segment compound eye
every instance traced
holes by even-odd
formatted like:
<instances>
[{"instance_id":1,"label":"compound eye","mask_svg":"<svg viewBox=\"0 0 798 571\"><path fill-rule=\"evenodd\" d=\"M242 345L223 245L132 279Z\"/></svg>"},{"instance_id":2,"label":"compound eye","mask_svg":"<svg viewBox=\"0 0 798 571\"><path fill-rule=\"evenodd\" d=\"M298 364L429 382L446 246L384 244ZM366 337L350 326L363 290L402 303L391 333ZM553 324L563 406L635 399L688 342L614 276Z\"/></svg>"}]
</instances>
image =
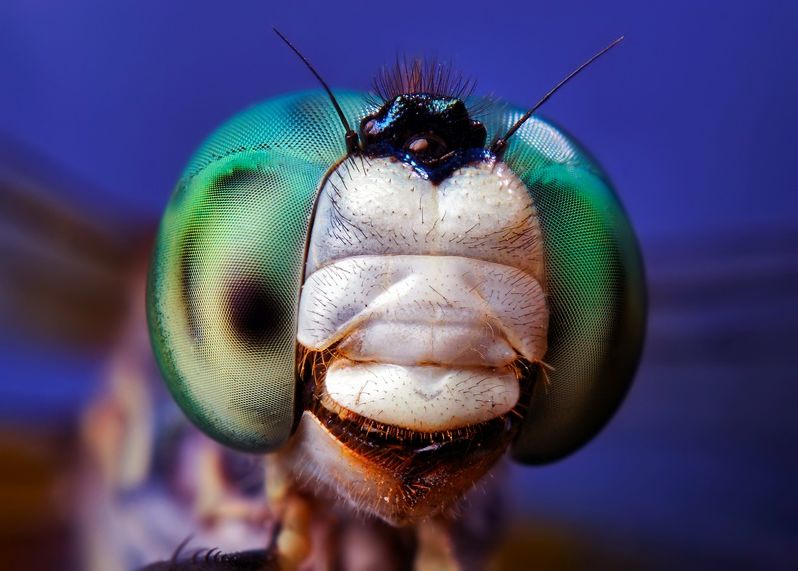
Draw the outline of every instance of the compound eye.
<instances>
[{"instance_id":1,"label":"compound eye","mask_svg":"<svg viewBox=\"0 0 798 571\"><path fill-rule=\"evenodd\" d=\"M266 153L238 153L216 161L178 187L162 221L151 270L148 297L149 324L156 356L168 387L189 418L203 431L230 447L251 452L268 452L278 449L290 435L296 420L295 317L309 206L302 210L294 198L301 183L293 172L299 170L295 164L275 163Z\"/></svg>"},{"instance_id":2,"label":"compound eye","mask_svg":"<svg viewBox=\"0 0 798 571\"><path fill-rule=\"evenodd\" d=\"M439 160L446 155L449 151L448 147L443 139L431 133L413 135L409 138L403 147L405 151L411 153L419 160L427 163Z\"/></svg>"},{"instance_id":3,"label":"compound eye","mask_svg":"<svg viewBox=\"0 0 798 571\"><path fill-rule=\"evenodd\" d=\"M574 153L568 163L541 167L539 160L545 149L563 148L564 136L539 122L541 136L532 143L517 140L513 168L527 183L541 221L547 289L546 296L550 312L547 352L544 359L551 368L547 384L536 382L522 428L513 445L512 456L523 464L542 464L564 457L583 445L599 432L616 411L630 387L640 355L645 331L646 301L645 281L637 242L627 216L614 192L599 169L584 155Z\"/></svg>"}]
</instances>

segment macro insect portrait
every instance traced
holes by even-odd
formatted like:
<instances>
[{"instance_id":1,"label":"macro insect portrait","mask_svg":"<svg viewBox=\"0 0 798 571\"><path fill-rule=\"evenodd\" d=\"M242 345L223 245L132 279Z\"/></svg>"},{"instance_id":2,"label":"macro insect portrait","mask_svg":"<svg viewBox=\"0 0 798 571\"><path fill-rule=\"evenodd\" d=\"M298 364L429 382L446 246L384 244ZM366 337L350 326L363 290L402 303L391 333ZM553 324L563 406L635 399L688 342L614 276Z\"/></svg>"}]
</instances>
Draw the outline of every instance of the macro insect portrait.
<instances>
[{"instance_id":1,"label":"macro insect portrait","mask_svg":"<svg viewBox=\"0 0 798 571\"><path fill-rule=\"evenodd\" d=\"M0 9L0 264L0 569L81 571L440 571L749 569L792 570L798 541L794 339L798 324L798 202L792 170L798 91L798 3L704 2L547 2L460 0L437 2L217 2L136 0L55 2L2 0Z\"/></svg>"},{"instance_id":2,"label":"macro insect portrait","mask_svg":"<svg viewBox=\"0 0 798 571\"><path fill-rule=\"evenodd\" d=\"M281 569L293 569L317 555L329 542L310 539L314 520L349 517L381 521L420 568L437 568L428 561L440 553L446 569L480 569L486 563L457 542L461 503L506 452L518 463L533 465L557 460L580 447L601 429L619 406L632 380L642 347L646 309L641 258L632 227L604 171L572 137L533 114L556 90L621 40L617 40L579 67L527 111L474 95L472 84L441 63L406 58L378 73L372 93L332 92L305 58L277 31L316 76L324 89L276 97L240 113L209 137L190 160L163 216L150 271L147 308L152 342L162 374L185 414L209 436L236 450L269 454L266 487L279 524L272 547Z\"/></svg>"}]
</instances>

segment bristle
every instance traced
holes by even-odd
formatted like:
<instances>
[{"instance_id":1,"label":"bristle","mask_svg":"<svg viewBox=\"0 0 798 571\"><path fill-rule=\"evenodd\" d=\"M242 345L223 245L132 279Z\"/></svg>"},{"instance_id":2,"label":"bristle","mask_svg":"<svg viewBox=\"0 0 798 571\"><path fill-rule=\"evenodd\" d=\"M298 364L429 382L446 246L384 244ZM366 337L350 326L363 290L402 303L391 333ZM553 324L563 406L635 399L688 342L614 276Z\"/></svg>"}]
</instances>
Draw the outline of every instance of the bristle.
<instances>
[{"instance_id":1,"label":"bristle","mask_svg":"<svg viewBox=\"0 0 798 571\"><path fill-rule=\"evenodd\" d=\"M435 59L426 60L422 58L398 57L394 65L383 67L374 79L373 90L381 102L374 103L383 104L402 94L425 93L438 97L448 97L464 100L472 94L476 86L476 82L470 79L466 79L462 74L452 69L449 63L440 62Z\"/></svg>"}]
</instances>

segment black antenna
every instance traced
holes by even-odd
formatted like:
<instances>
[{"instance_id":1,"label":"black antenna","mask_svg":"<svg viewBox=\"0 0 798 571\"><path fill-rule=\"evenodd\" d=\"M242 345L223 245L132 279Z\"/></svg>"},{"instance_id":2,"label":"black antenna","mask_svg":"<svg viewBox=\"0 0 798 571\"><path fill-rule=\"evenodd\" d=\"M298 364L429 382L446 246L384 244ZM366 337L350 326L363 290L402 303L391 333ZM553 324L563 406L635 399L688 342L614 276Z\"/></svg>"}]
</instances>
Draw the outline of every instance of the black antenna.
<instances>
[{"instance_id":1,"label":"black antenna","mask_svg":"<svg viewBox=\"0 0 798 571\"><path fill-rule=\"evenodd\" d=\"M496 140L491 147L491 151L500 159L506 150L508 140L548 99L569 81L600 57L617 45L625 38L621 36L610 44L587 60L563 79L545 95L513 125L510 128L505 135Z\"/></svg>"},{"instance_id":2,"label":"black antenna","mask_svg":"<svg viewBox=\"0 0 798 571\"><path fill-rule=\"evenodd\" d=\"M356 132L352 130L340 106L328 85L311 64L299 51L277 28L273 27L274 31L303 62L318 80L327 93L345 129L345 141L348 154L352 154L357 151L359 145L358 136Z\"/></svg>"}]
</instances>

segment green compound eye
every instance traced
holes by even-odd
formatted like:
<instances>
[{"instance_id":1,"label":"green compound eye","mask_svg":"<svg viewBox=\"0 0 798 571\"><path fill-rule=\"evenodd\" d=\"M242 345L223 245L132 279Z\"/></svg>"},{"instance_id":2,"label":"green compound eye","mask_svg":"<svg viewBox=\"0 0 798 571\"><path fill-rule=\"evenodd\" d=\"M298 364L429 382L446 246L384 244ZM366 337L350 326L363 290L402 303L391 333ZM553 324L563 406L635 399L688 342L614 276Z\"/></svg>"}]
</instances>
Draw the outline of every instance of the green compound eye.
<instances>
[{"instance_id":1,"label":"green compound eye","mask_svg":"<svg viewBox=\"0 0 798 571\"><path fill-rule=\"evenodd\" d=\"M311 92L270 100L243 113L220 128L194 156L180 180L162 221L151 269L147 300L150 329L158 363L172 394L188 416L205 432L230 447L253 452L274 451L288 439L298 418L296 367L297 316L311 215L323 176L346 154L339 120L324 93ZM527 464L546 463L568 454L592 438L613 415L630 386L642 347L645 324L645 284L637 242L627 218L605 174L577 143L547 122L533 117L511 139L504 159L528 188L538 213L544 249L545 291L550 315L545 363L551 367L545 382L539 372L529 408L510 452L517 461ZM481 117L489 142L507 130L523 111L487 103ZM336 96L352 125L373 111L364 94L344 93Z\"/></svg>"},{"instance_id":2,"label":"green compound eye","mask_svg":"<svg viewBox=\"0 0 798 571\"><path fill-rule=\"evenodd\" d=\"M224 444L244 451L267 452L278 448L289 436L296 419L296 314L310 214L319 182L329 167L344 154L337 117L328 112L329 102L324 95L314 93L274 99L241 114L219 129L194 156L178 184L161 223L152 264L148 292L148 318L157 360L170 391L190 419L201 429ZM360 114L364 104L359 96L345 96L341 99L351 114Z\"/></svg>"},{"instance_id":3,"label":"green compound eye","mask_svg":"<svg viewBox=\"0 0 798 571\"><path fill-rule=\"evenodd\" d=\"M566 456L586 443L604 427L623 400L632 382L643 346L646 317L646 289L642 261L636 237L626 214L605 173L589 154L573 139L546 121L534 117L522 126L510 143L505 159L527 187L538 210L545 252L546 293L550 314L547 352L543 360L551 368L539 373L522 429L512 445L511 455L518 462L531 465L547 463ZM506 109L485 119L489 140L508 129L521 115L521 110Z\"/></svg>"},{"instance_id":4,"label":"green compound eye","mask_svg":"<svg viewBox=\"0 0 798 571\"><path fill-rule=\"evenodd\" d=\"M575 152L570 163L540 168L526 162L533 156L529 149L518 148L514 167L528 187L539 209L545 250L548 300L550 310L549 347L544 361L551 366L547 383L536 382L522 431L513 443L512 456L520 462L530 464L546 463L570 454L600 431L619 406L632 382L643 345L646 309L646 289L639 248L628 218L606 178L573 142L568 142Z\"/></svg>"}]
</instances>

